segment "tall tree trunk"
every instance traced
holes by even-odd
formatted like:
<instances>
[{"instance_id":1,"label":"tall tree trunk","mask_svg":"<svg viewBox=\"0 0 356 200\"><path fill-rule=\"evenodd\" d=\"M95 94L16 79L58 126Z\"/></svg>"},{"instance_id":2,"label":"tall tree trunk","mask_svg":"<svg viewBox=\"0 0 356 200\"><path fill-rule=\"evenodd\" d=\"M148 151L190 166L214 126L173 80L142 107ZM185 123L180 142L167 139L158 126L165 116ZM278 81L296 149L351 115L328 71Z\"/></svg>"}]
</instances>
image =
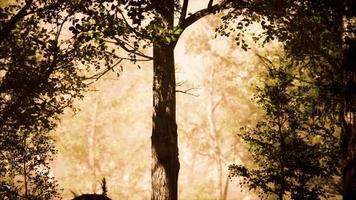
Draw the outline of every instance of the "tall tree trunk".
<instances>
[{"instance_id":1,"label":"tall tree trunk","mask_svg":"<svg viewBox=\"0 0 356 200\"><path fill-rule=\"evenodd\" d=\"M356 2L349 0L345 0L345 13L343 21L343 25L345 29L343 37L344 41L344 49L343 68L345 77L344 78L344 101L342 106L340 118L342 127L342 149L344 165L343 166L343 199L346 200L356 199L356 63L354 57L356 54L356 34L353 29L356 26L355 21L356 14L355 12Z\"/></svg>"},{"instance_id":2,"label":"tall tree trunk","mask_svg":"<svg viewBox=\"0 0 356 200\"><path fill-rule=\"evenodd\" d=\"M177 200L178 178L178 174L180 166L178 156L177 132L176 117L176 89L174 55L175 42L166 42L166 37L168 36L169 30L173 30L174 22L174 0L158 0L152 2L155 9L159 14L156 20L156 24L160 26L163 30L163 35L158 35L153 40L153 67L154 71L153 76L153 115L152 134L151 138L152 162L151 177L152 193L151 200Z\"/></svg>"},{"instance_id":3,"label":"tall tree trunk","mask_svg":"<svg viewBox=\"0 0 356 200\"><path fill-rule=\"evenodd\" d=\"M177 136L176 113L175 75L174 56L174 46L160 43L154 43L153 51L154 61L153 94L153 124L151 142L152 140L152 170L151 174L152 178L152 200L177 200L177 186L179 167Z\"/></svg>"}]
</instances>

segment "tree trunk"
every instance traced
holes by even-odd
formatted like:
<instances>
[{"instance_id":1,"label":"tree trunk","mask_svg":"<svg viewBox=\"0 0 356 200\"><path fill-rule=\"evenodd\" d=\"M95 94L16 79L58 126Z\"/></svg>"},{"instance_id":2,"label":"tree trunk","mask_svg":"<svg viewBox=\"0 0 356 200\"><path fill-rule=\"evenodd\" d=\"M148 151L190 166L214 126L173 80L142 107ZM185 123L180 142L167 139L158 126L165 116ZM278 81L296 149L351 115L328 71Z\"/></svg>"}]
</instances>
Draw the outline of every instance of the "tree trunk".
<instances>
[{"instance_id":1,"label":"tree trunk","mask_svg":"<svg viewBox=\"0 0 356 200\"><path fill-rule=\"evenodd\" d=\"M343 21L344 22L343 27L345 28L343 37L344 41L344 49L343 68L345 76L344 79L344 101L342 106L340 118L342 127L341 142L342 140L343 165L343 199L346 200L356 199L356 63L354 57L356 53L356 37L355 33L351 27L355 27L356 25L354 19L356 15L355 10L356 3L354 1L346 0L345 3L345 13Z\"/></svg>"},{"instance_id":2,"label":"tree trunk","mask_svg":"<svg viewBox=\"0 0 356 200\"><path fill-rule=\"evenodd\" d=\"M355 112L346 111L345 108L340 117L341 118L342 132L342 141L343 165L344 163L343 170L343 200L352 200L356 199L356 117ZM349 104L346 101L345 104Z\"/></svg>"},{"instance_id":3,"label":"tree trunk","mask_svg":"<svg viewBox=\"0 0 356 200\"><path fill-rule=\"evenodd\" d=\"M215 185L215 198L218 200L222 200L223 198L223 179L222 181L223 175L223 162L221 150L220 138L216 129L215 124L214 112L216 108L219 103L214 101L214 84L213 84L215 72L215 67L216 66L212 65L210 70L209 79L209 101L207 109L208 113L209 135L214 145L214 155L213 155L215 163L216 170Z\"/></svg>"},{"instance_id":4,"label":"tree trunk","mask_svg":"<svg viewBox=\"0 0 356 200\"><path fill-rule=\"evenodd\" d=\"M151 177L152 193L151 200L177 200L178 174L180 166L178 156L177 132L176 117L176 95L174 53L175 42L169 42L165 39L170 36L168 31L173 30L174 24L174 0L158 0L151 3L158 13L156 23L161 29L162 35L158 34L153 40L153 67L154 71L153 76L153 115L152 134L151 138L152 162Z\"/></svg>"},{"instance_id":5,"label":"tree trunk","mask_svg":"<svg viewBox=\"0 0 356 200\"><path fill-rule=\"evenodd\" d=\"M153 89L153 124L151 142L152 140L152 169L151 173L152 183L152 200L177 200L177 187L179 167L180 167L178 156L177 132L176 117L175 71L174 60L174 45L172 45L154 42L153 48L154 66Z\"/></svg>"},{"instance_id":6,"label":"tree trunk","mask_svg":"<svg viewBox=\"0 0 356 200\"><path fill-rule=\"evenodd\" d=\"M229 186L229 182L230 180L229 176L230 175L226 176L225 184L223 193L222 200L226 200L227 198Z\"/></svg>"},{"instance_id":7,"label":"tree trunk","mask_svg":"<svg viewBox=\"0 0 356 200\"><path fill-rule=\"evenodd\" d=\"M90 130L89 130L87 138L88 142L88 163L91 173L92 178L93 176L91 189L93 193L95 193L97 188L96 187L96 173L95 164L96 166L95 159L95 140L97 117L98 100L96 98L93 106L93 110L91 118Z\"/></svg>"},{"instance_id":8,"label":"tree trunk","mask_svg":"<svg viewBox=\"0 0 356 200\"><path fill-rule=\"evenodd\" d=\"M344 164L343 169L343 199L346 200L356 199L356 109L355 104L356 100L355 98L356 74L356 70L355 61L352 61L353 58L348 57L356 54L355 50L356 42L353 40L353 44L349 44L355 46L347 53L350 56L345 55L344 59L346 63L344 66L346 69L345 73L346 75L346 79L345 88L346 92L344 98L344 104L343 102L340 118L342 130L341 138L342 144L342 151ZM354 63L352 65L348 65L349 61Z\"/></svg>"}]
</instances>

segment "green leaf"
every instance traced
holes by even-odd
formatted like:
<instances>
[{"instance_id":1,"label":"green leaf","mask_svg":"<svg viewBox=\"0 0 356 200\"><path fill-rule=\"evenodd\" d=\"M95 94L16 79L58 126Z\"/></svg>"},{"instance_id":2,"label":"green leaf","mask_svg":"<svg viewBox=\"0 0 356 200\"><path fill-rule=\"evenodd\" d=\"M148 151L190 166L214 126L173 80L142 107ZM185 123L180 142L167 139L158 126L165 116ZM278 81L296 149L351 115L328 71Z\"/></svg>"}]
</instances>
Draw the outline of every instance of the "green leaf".
<instances>
[{"instance_id":1,"label":"green leaf","mask_svg":"<svg viewBox=\"0 0 356 200\"><path fill-rule=\"evenodd\" d=\"M179 27L175 27L173 31L173 34L176 35L180 35L183 31L183 29Z\"/></svg>"},{"instance_id":2,"label":"green leaf","mask_svg":"<svg viewBox=\"0 0 356 200\"><path fill-rule=\"evenodd\" d=\"M170 44L172 40L171 37L167 36L169 37L165 37L164 39L166 43Z\"/></svg>"}]
</instances>

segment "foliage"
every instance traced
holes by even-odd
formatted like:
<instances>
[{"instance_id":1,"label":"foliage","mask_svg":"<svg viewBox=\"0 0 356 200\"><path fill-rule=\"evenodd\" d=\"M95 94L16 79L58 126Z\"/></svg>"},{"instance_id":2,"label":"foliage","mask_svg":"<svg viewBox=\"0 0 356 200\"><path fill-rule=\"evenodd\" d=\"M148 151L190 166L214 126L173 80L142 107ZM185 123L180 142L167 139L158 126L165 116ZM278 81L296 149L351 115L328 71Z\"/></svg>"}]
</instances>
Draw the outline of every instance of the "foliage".
<instances>
[{"instance_id":1,"label":"foliage","mask_svg":"<svg viewBox=\"0 0 356 200\"><path fill-rule=\"evenodd\" d=\"M72 105L73 99L82 97L81 92L86 86L85 82L86 78L81 75L81 70L77 68L77 63L88 56L92 57L92 63L99 55L97 50L88 51L81 49L81 43L75 39L62 36L64 25L72 13L62 13L63 9L71 5L62 1L17 1L9 6L0 8L0 113L0 148L1 152L0 159L0 169L1 195L13 199L50 199L58 196L56 183L49 171L49 162L55 153L54 143L50 133L56 126L57 120L63 109Z\"/></svg>"},{"instance_id":2,"label":"foliage","mask_svg":"<svg viewBox=\"0 0 356 200\"><path fill-rule=\"evenodd\" d=\"M341 0L302 0L298 1L280 0L274 0L272 1L262 1L259 6L254 6L248 0L244 5L246 9L242 10L236 9L232 9L223 19L226 25L239 19L235 17L241 14L249 21L257 21L266 32L257 36L256 39L265 42L276 39L284 43L285 50L289 57L303 66L302 69L307 72L312 81L318 88L318 97L319 105L323 107L323 113L339 119L338 125L341 129L341 152L339 156L343 158L343 176L344 198L349 199L354 199L356 195L355 191L356 183L354 172L356 167L355 162L355 140L351 139L355 137L355 117L356 110L355 106L356 96L355 88L356 66L354 60L351 55L354 55L356 50L355 23L354 19L356 15L355 1ZM238 30L236 26L231 31Z\"/></svg>"},{"instance_id":3,"label":"foliage","mask_svg":"<svg viewBox=\"0 0 356 200\"><path fill-rule=\"evenodd\" d=\"M317 2L305 1L264 1L256 3L255 1L235 1L225 0L213 5L214 1L209 1L208 7L186 17L188 0L181 6L179 1L168 1L130 0L126 1L100 0L90 0L86 1L70 0L66 1L26 0L0 10L0 95L1 137L12 141L1 141L2 154L1 163L1 178L5 177L5 184L10 184L8 180L23 176L27 197L27 179L36 166L48 166L46 161L54 152L52 141L48 134L56 125L57 116L62 113L64 108L72 105L72 100L81 96L81 92L86 86L85 82L86 78L80 75L79 62L88 70L92 66L101 72L87 78L95 81L109 71L114 70L124 60L136 61L153 59L140 51L154 43L170 46L172 51L178 39L185 28L206 15L216 13L228 5L232 8L224 20L241 19L237 29L244 31L244 26L250 25L254 21L260 21L262 26L266 30L265 41L273 40L276 36L286 43L293 55L303 61L307 53L312 64L318 63L319 67L309 71L313 77L321 77L321 82L329 88L340 87L339 77L335 76L331 81L327 79L331 72L324 69L334 69L334 57L340 58L339 43L334 44L334 33L340 33L341 26L323 32L324 26L315 26L322 29L313 29L312 22L328 26L335 22L340 25L339 10L328 9L334 6L340 9L334 1ZM61 30L69 26L69 36L64 36ZM173 15L180 13L179 23L174 23ZM331 21L323 20L324 14L331 14ZM308 27L308 31L298 34L300 27ZM241 39L240 45L247 51L248 45ZM299 37L309 38L306 44L300 42ZM314 30L319 32L323 39L315 38ZM325 91L326 96L331 98L335 93ZM23 167L18 166L18 159L22 160ZM325 44L317 48L307 45L318 45ZM325 52L335 54L331 56L325 56ZM17 185L9 189L16 192ZM125 57L118 54L126 51ZM43 159L37 161L37 154ZM307 47L299 51L295 51L304 46ZM316 13L315 18L309 16ZM241 14L244 18L237 18ZM30 151L33 147L37 151ZM29 151L31 156L27 157ZM317 50L312 52L307 50Z\"/></svg>"},{"instance_id":4,"label":"foliage","mask_svg":"<svg viewBox=\"0 0 356 200\"><path fill-rule=\"evenodd\" d=\"M343 51L348 48L353 49L355 45L352 38L355 31L355 25L352 21L355 4L353 1L325 0L303 0L299 1L279 0L263 1L257 6L253 5L253 2L245 2L242 6L246 9L239 9L239 5L233 5L231 10L222 18L225 24L217 30L222 34L227 34L236 33L237 41L240 36L241 30L245 31L251 23L259 23L260 27L264 30L261 34L255 35L256 40L265 43L276 39L284 44L285 51L291 58L304 64L304 69L309 71L310 75L314 77L313 82L318 85L324 91L320 93L321 103L325 104L325 112L333 112L338 114L345 98L355 99L355 93L350 90L350 87L355 84L351 80L355 70L354 64L348 63L345 67L345 59L350 56L345 55ZM232 25L232 29L226 29L228 25Z\"/></svg>"},{"instance_id":5,"label":"foliage","mask_svg":"<svg viewBox=\"0 0 356 200\"><path fill-rule=\"evenodd\" d=\"M257 87L256 101L262 107L266 114L266 119L257 123L256 128L243 128L239 134L248 145L254 161L257 165L256 169L252 169L247 166L236 164L229 166L233 176L241 176L245 179L242 183L247 185L251 189L259 190L263 194L276 195L280 200L289 195L293 199L319 199L323 197L328 197L328 190L334 176L339 175L339 162L334 159L338 157L338 141L335 135L336 129L336 123L332 116L318 114L322 111L316 96L318 88L306 81L305 77L301 76L296 76L298 68L287 58L278 67L270 63L266 76L261 81L261 85Z\"/></svg>"}]
</instances>

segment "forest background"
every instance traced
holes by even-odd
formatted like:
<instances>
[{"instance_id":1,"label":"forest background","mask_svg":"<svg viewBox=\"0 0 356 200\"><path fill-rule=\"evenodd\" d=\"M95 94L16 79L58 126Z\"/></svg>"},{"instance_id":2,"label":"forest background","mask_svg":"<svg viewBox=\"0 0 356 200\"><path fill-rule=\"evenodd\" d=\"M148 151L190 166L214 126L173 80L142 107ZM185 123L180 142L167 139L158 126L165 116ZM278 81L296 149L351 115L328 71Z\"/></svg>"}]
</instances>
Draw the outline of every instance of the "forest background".
<instances>
[{"instance_id":1,"label":"forest background","mask_svg":"<svg viewBox=\"0 0 356 200\"><path fill-rule=\"evenodd\" d=\"M251 156L247 151L252 149L241 138L241 127L255 127L256 123L264 119L266 110L261 109L253 98L259 90L255 88L264 84L266 69L266 60L275 63L285 55L281 43L273 39L263 46L254 43L255 38L262 29L258 24L252 24L244 37L242 49L236 45L235 37L216 37L216 29L224 25L218 15L204 18L185 31L176 47L177 101L177 117L181 167L178 192L181 199L217 199L221 198L234 199L256 198L255 193L240 187L240 183L245 183L242 179L234 178L230 180L228 166L233 163L250 164ZM57 158L49 165L51 169L46 176L54 177L63 189L59 195L67 199L73 196L72 192L79 193L100 193L100 185L102 178L106 178L110 198L116 199L148 199L150 194L150 174L149 143L151 124L151 95L152 70L150 62L139 62L133 63L122 61L114 73L107 73L99 79L96 74L91 77L95 82L88 87L79 96L83 95L83 100L68 101L73 109L68 109L55 120L57 126L53 133L54 124L45 127L53 139L58 150ZM205 5L207 2L193 1L189 8L191 12ZM78 91L82 86L78 83L72 90ZM96 70L90 70L83 73L86 76ZM336 130L334 136L339 138L340 130ZM55 153L51 146L47 148L50 152ZM334 121L330 121L328 128L333 126ZM69 93L62 97L67 101ZM334 175L341 176L336 169ZM236 176L242 175L237 169ZM32 136L24 131L24 136ZM9 98L5 94L4 102Z\"/></svg>"}]
</instances>

